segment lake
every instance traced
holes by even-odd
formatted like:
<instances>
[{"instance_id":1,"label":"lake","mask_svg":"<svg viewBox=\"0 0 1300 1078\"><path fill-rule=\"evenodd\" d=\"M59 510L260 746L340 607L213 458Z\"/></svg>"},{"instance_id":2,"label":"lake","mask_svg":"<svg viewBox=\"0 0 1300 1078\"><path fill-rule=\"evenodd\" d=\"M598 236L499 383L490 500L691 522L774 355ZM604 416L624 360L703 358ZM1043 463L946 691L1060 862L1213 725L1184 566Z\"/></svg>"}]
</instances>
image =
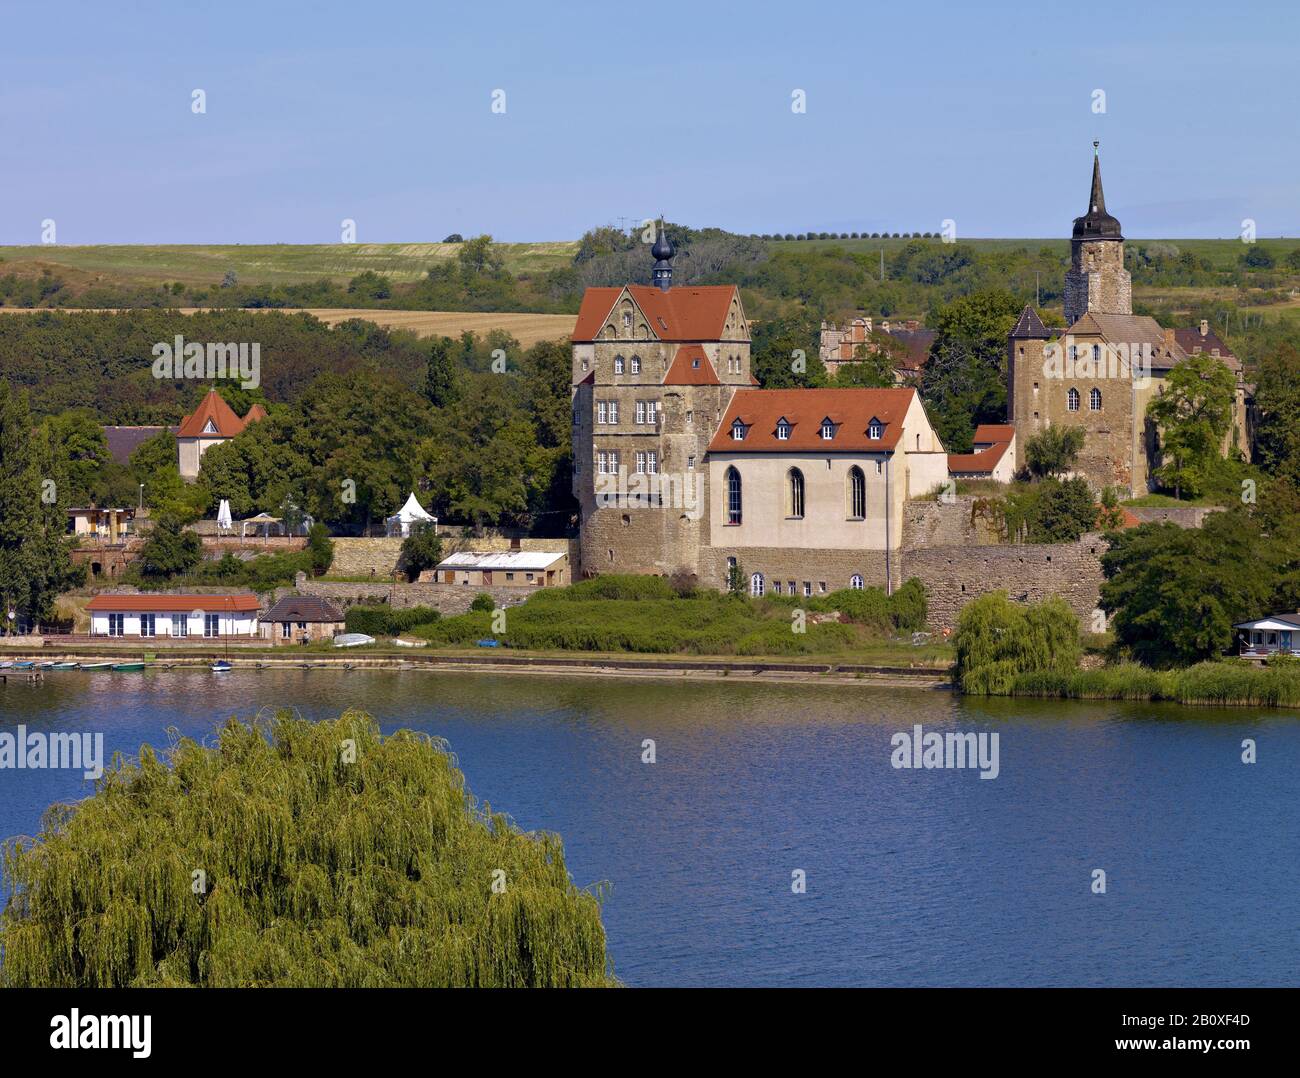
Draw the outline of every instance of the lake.
<instances>
[{"instance_id":1,"label":"lake","mask_svg":"<svg viewBox=\"0 0 1300 1078\"><path fill-rule=\"evenodd\" d=\"M167 727L201 738L226 716L288 705L310 718L333 716L351 705L371 711L386 731L408 726L448 740L474 794L528 829L558 831L576 884L611 884L603 914L616 975L631 985L1274 985L1300 982L1300 722L1294 713L1145 704L965 699L934 691L721 681L685 682L609 678L313 669L266 671L152 671L145 674L53 672L42 685L0 685L0 730L103 731L108 754L166 743ZM936 732L998 733L998 775L989 781L972 769L899 769L891 765L892 737L917 725ZM0 835L34 834L49 803L90 793L79 772L0 770ZM1259 762L1242 763L1242 740L1256 741ZM642 763L644 739L654 740L656 763ZM1106 893L1093 893L1096 869L1106 872ZM800 870L807 892L791 891Z\"/></svg>"}]
</instances>

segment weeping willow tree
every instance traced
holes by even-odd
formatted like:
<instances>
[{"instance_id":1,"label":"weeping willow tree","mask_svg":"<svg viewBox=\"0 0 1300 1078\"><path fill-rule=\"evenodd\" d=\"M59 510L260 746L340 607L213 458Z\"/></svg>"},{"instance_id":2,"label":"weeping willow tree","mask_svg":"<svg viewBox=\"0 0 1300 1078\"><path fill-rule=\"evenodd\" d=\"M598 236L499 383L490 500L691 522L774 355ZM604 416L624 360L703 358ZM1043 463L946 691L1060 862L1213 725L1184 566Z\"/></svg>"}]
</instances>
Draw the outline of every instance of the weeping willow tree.
<instances>
[{"instance_id":1,"label":"weeping willow tree","mask_svg":"<svg viewBox=\"0 0 1300 1078\"><path fill-rule=\"evenodd\" d=\"M595 986L616 984L609 970L598 895L577 889L568 876L557 836L524 834L505 817L474 801L448 752L428 738L405 730L384 738L369 715L350 710L334 721L310 723L285 711L247 724L231 718L211 747L181 738L160 755L145 745L136 763L116 758L86 802L50 808L40 837L8 841L2 855L9 902L0 919L0 986Z\"/></svg>"},{"instance_id":2,"label":"weeping willow tree","mask_svg":"<svg viewBox=\"0 0 1300 1078\"><path fill-rule=\"evenodd\" d=\"M958 684L964 693L979 695L1003 695L1011 692L1019 676L1032 673L1073 673L1077 668L1081 651L1078 617L1063 597L1052 596L1041 602L1027 605L1012 602L1005 591L994 591L983 595L963 608L959 616L954 641Z\"/></svg>"}]
</instances>

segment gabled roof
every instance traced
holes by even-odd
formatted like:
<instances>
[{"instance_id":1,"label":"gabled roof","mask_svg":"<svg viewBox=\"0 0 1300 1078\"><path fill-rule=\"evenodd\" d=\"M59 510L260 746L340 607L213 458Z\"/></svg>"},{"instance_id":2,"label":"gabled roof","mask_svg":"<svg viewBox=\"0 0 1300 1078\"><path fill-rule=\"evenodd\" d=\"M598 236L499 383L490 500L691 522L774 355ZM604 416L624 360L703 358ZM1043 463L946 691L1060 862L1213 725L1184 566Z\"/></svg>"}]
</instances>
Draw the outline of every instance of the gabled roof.
<instances>
[{"instance_id":1,"label":"gabled roof","mask_svg":"<svg viewBox=\"0 0 1300 1078\"><path fill-rule=\"evenodd\" d=\"M98 611L142 612L178 612L205 611L214 613L227 612L256 612L261 605L255 594L169 594L134 593L130 594L102 594L94 596L87 605L87 610Z\"/></svg>"},{"instance_id":2,"label":"gabled roof","mask_svg":"<svg viewBox=\"0 0 1300 1078\"><path fill-rule=\"evenodd\" d=\"M514 551L510 552L462 552L451 555L436 566L436 570L470 569L479 570L522 570L543 571L567 556L562 552L530 551Z\"/></svg>"},{"instance_id":3,"label":"gabled roof","mask_svg":"<svg viewBox=\"0 0 1300 1078\"><path fill-rule=\"evenodd\" d=\"M164 426L103 426L108 450L115 462L123 465L128 464L131 454L146 440L171 428Z\"/></svg>"},{"instance_id":4,"label":"gabled roof","mask_svg":"<svg viewBox=\"0 0 1300 1078\"><path fill-rule=\"evenodd\" d=\"M312 596L286 596L274 604L265 614L261 615L260 620L275 622L345 622L345 615L334 603L325 598Z\"/></svg>"},{"instance_id":5,"label":"gabled roof","mask_svg":"<svg viewBox=\"0 0 1300 1078\"><path fill-rule=\"evenodd\" d=\"M903 422L917 393L913 388L854 388L846 389L738 389L709 447L711 452L798 452L893 451L902 435ZM824 441L819 434L823 418L829 418L837 427L834 439ZM783 416L792 425L788 440L777 440L776 425ZM745 438L739 442L731 437L732 424L738 419L749 428ZM868 439L867 428L874 417L884 425L881 439Z\"/></svg>"},{"instance_id":6,"label":"gabled roof","mask_svg":"<svg viewBox=\"0 0 1300 1078\"><path fill-rule=\"evenodd\" d=\"M1067 331L1074 335L1091 335L1100 336L1111 344L1145 344L1162 355L1171 348L1166 342L1164 330L1155 319L1148 316L1089 312L1082 315Z\"/></svg>"},{"instance_id":7,"label":"gabled roof","mask_svg":"<svg viewBox=\"0 0 1300 1078\"><path fill-rule=\"evenodd\" d=\"M721 339L733 298L738 294L735 285L676 287L665 291L653 286L629 285L625 288L591 287L585 292L572 339L576 342L597 340L608 316L625 289L645 316L656 339L663 341L712 341Z\"/></svg>"},{"instance_id":8,"label":"gabled roof","mask_svg":"<svg viewBox=\"0 0 1300 1078\"><path fill-rule=\"evenodd\" d=\"M1231 349L1213 330L1208 330L1203 336L1199 328L1176 328L1173 332L1177 343L1188 356L1200 352L1211 355L1217 348L1218 358L1235 371L1241 370L1241 364Z\"/></svg>"},{"instance_id":9,"label":"gabled roof","mask_svg":"<svg viewBox=\"0 0 1300 1078\"><path fill-rule=\"evenodd\" d=\"M1300 615L1294 614L1278 614L1251 621L1247 621L1234 624L1234 628L1279 628L1286 629L1300 627ZM1276 623L1274 626L1269 623Z\"/></svg>"},{"instance_id":10,"label":"gabled roof","mask_svg":"<svg viewBox=\"0 0 1300 1078\"><path fill-rule=\"evenodd\" d=\"M1017 322L1010 335L1014 339L1037 339L1046 340L1051 336L1051 332L1046 326L1033 308L1027 304L1022 311Z\"/></svg>"},{"instance_id":11,"label":"gabled roof","mask_svg":"<svg viewBox=\"0 0 1300 1078\"><path fill-rule=\"evenodd\" d=\"M976 428L974 436L974 442L987 442L1010 441L1015 437L1015 427L1011 424L979 424Z\"/></svg>"},{"instance_id":12,"label":"gabled roof","mask_svg":"<svg viewBox=\"0 0 1300 1078\"><path fill-rule=\"evenodd\" d=\"M178 438L212 437L233 438L250 423L266 417L266 413L260 404L255 404L250 408L247 416L241 419L216 390L211 389L193 413L185 417L176 433Z\"/></svg>"},{"instance_id":13,"label":"gabled roof","mask_svg":"<svg viewBox=\"0 0 1300 1078\"><path fill-rule=\"evenodd\" d=\"M721 382L703 347L698 344L688 344L678 348L677 353L663 380L663 385L720 385Z\"/></svg>"}]
</instances>

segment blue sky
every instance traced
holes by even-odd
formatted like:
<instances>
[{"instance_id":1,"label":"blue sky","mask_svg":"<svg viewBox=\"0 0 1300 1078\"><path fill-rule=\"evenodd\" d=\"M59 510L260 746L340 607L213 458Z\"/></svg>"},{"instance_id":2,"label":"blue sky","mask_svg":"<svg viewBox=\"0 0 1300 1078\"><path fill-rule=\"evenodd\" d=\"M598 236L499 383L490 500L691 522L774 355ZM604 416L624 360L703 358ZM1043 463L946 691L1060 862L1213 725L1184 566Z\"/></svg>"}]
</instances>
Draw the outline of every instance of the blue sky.
<instances>
[{"instance_id":1,"label":"blue sky","mask_svg":"<svg viewBox=\"0 0 1300 1078\"><path fill-rule=\"evenodd\" d=\"M8 0L0 40L0 244L39 243L42 219L55 219L60 243L333 243L344 218L355 220L359 242L422 242L486 231L506 241L569 239L594 225L663 213L675 221L742 231L936 231L951 218L960 236L1062 236L1086 204L1092 139L1100 138L1108 206L1133 237L1235 236L1248 216L1263 236L1300 235L1300 81L1295 74L1300 18L1294 2L1111 4L1008 3L643 3L246 3L17 4ZM206 114L190 111L195 88L206 91ZM807 92L806 113L790 110L796 88ZM496 89L505 90L505 114L490 109ZM1096 89L1106 93L1106 113L1092 111Z\"/></svg>"}]
</instances>

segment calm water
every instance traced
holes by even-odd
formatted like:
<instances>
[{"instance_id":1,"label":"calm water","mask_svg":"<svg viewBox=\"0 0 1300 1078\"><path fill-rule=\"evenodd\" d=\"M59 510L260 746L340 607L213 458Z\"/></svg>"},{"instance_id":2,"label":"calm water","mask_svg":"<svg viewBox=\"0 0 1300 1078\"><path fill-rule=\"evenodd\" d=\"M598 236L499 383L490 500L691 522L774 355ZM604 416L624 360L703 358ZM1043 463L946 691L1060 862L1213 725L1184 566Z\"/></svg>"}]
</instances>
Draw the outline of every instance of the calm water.
<instances>
[{"instance_id":1,"label":"calm water","mask_svg":"<svg viewBox=\"0 0 1300 1078\"><path fill-rule=\"evenodd\" d=\"M389 730L405 725L448 739L476 796L511 814L522 828L558 830L576 883L611 882L604 916L617 975L632 985L1240 985L1300 983L1300 719L1289 713L1138 705L960 701L945 694L899 690L391 672L292 671L51 674L42 686L0 686L0 729L103 730L109 752L164 742L167 726L200 737L225 715L288 704L315 718L363 705ZM897 771L890 766L890 736L917 723L936 730L999 731L1001 776L988 782L972 771ZM0 770L0 836L34 833L48 804L88 793L78 774ZM1256 738L1260 762L1243 765L1240 742ZM1107 871L1108 894L1090 893L1094 868ZM657 742L657 764L640 762L645 737ZM795 868L807 873L807 894L790 893Z\"/></svg>"}]
</instances>

